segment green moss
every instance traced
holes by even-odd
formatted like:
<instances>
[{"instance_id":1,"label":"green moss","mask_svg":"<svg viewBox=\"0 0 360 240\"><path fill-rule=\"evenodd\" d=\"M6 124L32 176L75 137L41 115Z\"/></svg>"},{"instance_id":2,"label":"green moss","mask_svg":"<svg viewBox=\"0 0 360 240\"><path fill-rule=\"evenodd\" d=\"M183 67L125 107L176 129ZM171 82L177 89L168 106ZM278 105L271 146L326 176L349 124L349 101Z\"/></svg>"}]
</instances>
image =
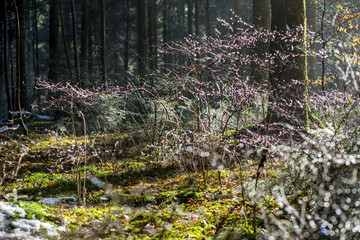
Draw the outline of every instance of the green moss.
<instances>
[{"instance_id":1,"label":"green moss","mask_svg":"<svg viewBox=\"0 0 360 240\"><path fill-rule=\"evenodd\" d=\"M56 215L56 208L54 207L45 205L37 202L27 201L17 201L16 204L20 207L24 209L26 214L25 217L27 219L37 219L44 222L55 222L53 221L59 222L59 218Z\"/></svg>"},{"instance_id":2,"label":"green moss","mask_svg":"<svg viewBox=\"0 0 360 240\"><path fill-rule=\"evenodd\" d=\"M183 191L182 191L176 194L175 196L178 200L179 203L186 203L190 201L197 200L198 196L198 193L196 192L194 192L187 190Z\"/></svg>"}]
</instances>

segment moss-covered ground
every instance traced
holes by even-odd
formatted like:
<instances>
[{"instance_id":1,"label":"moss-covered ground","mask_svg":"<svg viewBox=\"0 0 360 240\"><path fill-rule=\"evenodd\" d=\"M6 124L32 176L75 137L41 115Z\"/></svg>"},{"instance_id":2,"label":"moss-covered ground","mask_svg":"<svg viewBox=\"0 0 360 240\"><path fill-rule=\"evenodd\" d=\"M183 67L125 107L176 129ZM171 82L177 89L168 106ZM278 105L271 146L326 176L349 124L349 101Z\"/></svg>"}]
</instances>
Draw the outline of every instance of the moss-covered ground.
<instances>
[{"instance_id":1,"label":"moss-covered ground","mask_svg":"<svg viewBox=\"0 0 360 240\"><path fill-rule=\"evenodd\" d=\"M26 210L28 218L34 218L67 227L67 231L62 234L61 239L246 239L253 239L262 225L264 216L278 210L275 199L270 194L266 194L255 203L251 199L247 186L254 186L256 175L258 160L244 159L222 170L208 169L205 173L190 171L177 161L169 162L165 165L158 161L155 155L135 134L114 134L90 136L86 138L59 137L43 134L34 134L25 138L3 138L0 143L1 169L2 167L0 191L2 200L14 202ZM270 159L258 181L276 181L281 170L281 163ZM86 201L82 204L78 203L78 180L79 172L82 179L81 183L82 195ZM47 205L47 199L62 197L55 205ZM266 212L257 205L266 206ZM84 191L84 178L86 191Z\"/></svg>"}]
</instances>

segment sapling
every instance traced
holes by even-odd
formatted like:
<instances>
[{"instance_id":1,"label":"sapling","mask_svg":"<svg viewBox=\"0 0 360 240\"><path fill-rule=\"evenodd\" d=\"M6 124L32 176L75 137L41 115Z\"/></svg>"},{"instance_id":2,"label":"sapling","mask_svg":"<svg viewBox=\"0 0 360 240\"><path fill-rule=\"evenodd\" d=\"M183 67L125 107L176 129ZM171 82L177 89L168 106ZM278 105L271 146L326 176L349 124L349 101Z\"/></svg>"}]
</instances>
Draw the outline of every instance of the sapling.
<instances>
[{"instance_id":1,"label":"sapling","mask_svg":"<svg viewBox=\"0 0 360 240\"><path fill-rule=\"evenodd\" d=\"M79 156L75 157L76 161L76 169L77 174L76 177L77 191L79 204L85 204L86 184L86 178L87 148L87 129L85 117L81 109L81 105L84 104L91 105L90 100L100 93L79 88L68 83L64 85L59 83L57 84L52 84L42 80L38 80L38 86L42 88L52 91L55 95L60 93L60 97L56 98L54 96L50 102L50 107L55 106L59 107L63 111L70 114L71 118L73 135L75 142L76 150L81 151L76 135L75 118L77 115L82 121L83 132L84 142L84 148L82 152L83 156ZM82 161L83 163L83 174L81 173ZM84 182L82 186L82 181Z\"/></svg>"}]
</instances>

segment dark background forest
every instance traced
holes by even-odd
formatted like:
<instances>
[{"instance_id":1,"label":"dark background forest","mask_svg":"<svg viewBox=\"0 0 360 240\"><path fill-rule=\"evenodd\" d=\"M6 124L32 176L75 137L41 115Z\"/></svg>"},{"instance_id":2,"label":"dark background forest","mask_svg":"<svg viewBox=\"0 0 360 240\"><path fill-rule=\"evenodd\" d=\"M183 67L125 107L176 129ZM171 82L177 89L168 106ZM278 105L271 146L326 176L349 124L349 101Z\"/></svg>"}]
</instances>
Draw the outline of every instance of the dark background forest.
<instances>
[{"instance_id":1,"label":"dark background forest","mask_svg":"<svg viewBox=\"0 0 360 240\"><path fill-rule=\"evenodd\" d=\"M21 99L23 108L30 110L31 104L36 98L34 87L37 78L50 79L54 81L70 82L88 87L106 83L111 84L126 85L129 72L136 74L143 72L142 68L153 70L160 68L160 64L165 61L175 61L158 52L158 48L175 41L181 40L190 34L200 36L205 34L210 36L215 34L220 25L217 18L225 18L231 15L230 9L236 9L242 14L246 14L246 21L251 21L251 3L243 4L236 1L134 1L127 1L5 1L7 5L6 18L4 22L5 7L2 5L1 29L1 40L4 47L4 23L7 24L8 64L12 104L15 108L16 90L16 56L17 42L15 3L19 15L20 39L21 77L22 89ZM1 83L1 112L5 114L7 104L5 74L2 70ZM1 58L1 69L5 67L4 58ZM4 48L1 48L1 55L4 55Z\"/></svg>"}]
</instances>

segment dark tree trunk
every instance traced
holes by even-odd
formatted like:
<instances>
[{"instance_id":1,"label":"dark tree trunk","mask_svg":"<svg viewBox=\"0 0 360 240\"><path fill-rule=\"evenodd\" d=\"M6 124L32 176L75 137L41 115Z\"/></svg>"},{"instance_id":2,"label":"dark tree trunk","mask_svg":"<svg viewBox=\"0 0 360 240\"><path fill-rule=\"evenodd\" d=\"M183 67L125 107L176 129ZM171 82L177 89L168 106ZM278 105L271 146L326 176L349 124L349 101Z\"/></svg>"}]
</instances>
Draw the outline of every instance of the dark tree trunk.
<instances>
[{"instance_id":1,"label":"dark tree trunk","mask_svg":"<svg viewBox=\"0 0 360 240\"><path fill-rule=\"evenodd\" d=\"M199 13L200 9L198 8L200 8L199 4L199 0L195 0L195 35L198 36L200 35L200 31L199 18Z\"/></svg>"},{"instance_id":2,"label":"dark tree trunk","mask_svg":"<svg viewBox=\"0 0 360 240\"><path fill-rule=\"evenodd\" d=\"M91 24L89 26L89 33L88 37L89 41L88 62L88 74L90 77L93 73L94 63L94 38L93 34L94 32L94 28L93 24ZM91 85L91 83L89 80L89 85ZM91 17L90 19L92 19ZM91 23L91 21L89 22Z\"/></svg>"},{"instance_id":3,"label":"dark tree trunk","mask_svg":"<svg viewBox=\"0 0 360 240\"><path fill-rule=\"evenodd\" d=\"M38 12L37 0L33 0L33 53L34 71L35 77L39 77L40 74L39 69L39 48L38 29L38 19L37 10Z\"/></svg>"},{"instance_id":4,"label":"dark tree trunk","mask_svg":"<svg viewBox=\"0 0 360 240\"><path fill-rule=\"evenodd\" d=\"M306 0L306 10L307 24L309 28L309 30L315 32L318 30L317 25L317 20L316 18L317 14L317 10L315 2L312 0ZM321 78L321 66L318 66L317 63L316 57L314 56L309 55L308 58L308 71L309 79L314 80ZM320 50L320 46L317 42L311 46L311 50L317 52Z\"/></svg>"},{"instance_id":5,"label":"dark tree trunk","mask_svg":"<svg viewBox=\"0 0 360 240\"><path fill-rule=\"evenodd\" d=\"M268 30L271 30L271 0L253 0L253 23L256 27L261 28Z\"/></svg>"},{"instance_id":6,"label":"dark tree trunk","mask_svg":"<svg viewBox=\"0 0 360 240\"><path fill-rule=\"evenodd\" d=\"M234 4L234 10L237 16L241 18L244 22L245 19L245 15L244 8L245 7L244 0L233 0L235 1ZM241 27L243 25L241 24L236 24L237 27Z\"/></svg>"},{"instance_id":7,"label":"dark tree trunk","mask_svg":"<svg viewBox=\"0 0 360 240\"><path fill-rule=\"evenodd\" d=\"M22 108L26 109L27 110L29 109L28 98L27 83L26 66L25 55L26 57L25 50L25 25L24 27L25 21L24 0L17 0L16 3L18 9L19 23L19 38L20 36L19 43L19 48L20 80L20 99Z\"/></svg>"},{"instance_id":8,"label":"dark tree trunk","mask_svg":"<svg viewBox=\"0 0 360 240\"><path fill-rule=\"evenodd\" d=\"M73 39L74 57L76 73L76 84L80 84L81 86L80 77L80 65L78 53L78 49L77 34L77 29L76 16L75 1L73 0L71 0L72 22L72 29Z\"/></svg>"},{"instance_id":9,"label":"dark tree trunk","mask_svg":"<svg viewBox=\"0 0 360 240\"><path fill-rule=\"evenodd\" d=\"M66 57L69 74L69 78L72 82L73 79L72 74L72 69L70 61L70 57L68 49L68 45L67 36L65 28L65 23L64 19L63 8L62 1L60 1L60 7L61 25L61 29L63 41L64 49Z\"/></svg>"},{"instance_id":10,"label":"dark tree trunk","mask_svg":"<svg viewBox=\"0 0 360 240\"><path fill-rule=\"evenodd\" d=\"M167 34L167 17L168 19L167 10L167 0L163 0L163 47L165 47L167 43L168 39ZM164 53L163 58L164 63L166 64L167 62L167 55L168 54Z\"/></svg>"},{"instance_id":11,"label":"dark tree trunk","mask_svg":"<svg viewBox=\"0 0 360 240\"><path fill-rule=\"evenodd\" d=\"M126 82L127 82L129 66L129 53L130 31L130 0L126 0L126 34L125 38L124 55L124 66L125 78Z\"/></svg>"},{"instance_id":12,"label":"dark tree trunk","mask_svg":"<svg viewBox=\"0 0 360 240\"><path fill-rule=\"evenodd\" d=\"M211 36L210 17L210 0L206 0L205 12L206 24L206 34L207 36Z\"/></svg>"},{"instance_id":13,"label":"dark tree trunk","mask_svg":"<svg viewBox=\"0 0 360 240\"><path fill-rule=\"evenodd\" d=\"M11 86L9 72L9 65L8 50L9 52L8 43L9 39L8 38L8 34L7 15L7 5L6 0L4 0L3 3L3 10L4 38L4 67L6 90L7 99L8 113L8 119L11 120L12 116L11 112L14 111L12 98L11 91Z\"/></svg>"},{"instance_id":14,"label":"dark tree trunk","mask_svg":"<svg viewBox=\"0 0 360 240\"><path fill-rule=\"evenodd\" d=\"M102 81L104 85L107 85L107 75L106 56L106 25L105 4L105 0L100 0L101 16L101 65L102 77Z\"/></svg>"},{"instance_id":15,"label":"dark tree trunk","mask_svg":"<svg viewBox=\"0 0 360 240\"><path fill-rule=\"evenodd\" d=\"M137 10L138 28L138 71L140 76L142 77L146 75L148 63L147 45L148 33L147 15L148 1L146 0L138 0Z\"/></svg>"},{"instance_id":16,"label":"dark tree trunk","mask_svg":"<svg viewBox=\"0 0 360 240\"><path fill-rule=\"evenodd\" d=\"M271 31L271 0L253 0L253 23L255 27L261 29ZM264 60L265 55L269 53L270 47L270 41L265 42L265 41L260 40L257 44L256 48L254 48L254 52L260 60ZM258 64L254 63L252 66L252 77L254 78L254 82L257 83L268 80L268 74L258 69Z\"/></svg>"},{"instance_id":17,"label":"dark tree trunk","mask_svg":"<svg viewBox=\"0 0 360 240\"><path fill-rule=\"evenodd\" d=\"M49 32L49 79L57 83L60 79L61 47L61 4L60 0L49 0L50 6L50 14L49 19L50 17Z\"/></svg>"},{"instance_id":18,"label":"dark tree trunk","mask_svg":"<svg viewBox=\"0 0 360 240\"><path fill-rule=\"evenodd\" d=\"M156 32L157 26L157 21L156 23L157 14L156 7L157 9L156 0L149 0L150 5L149 10L149 40L150 56L149 66L150 70L156 70L157 68L157 30Z\"/></svg>"},{"instance_id":19,"label":"dark tree trunk","mask_svg":"<svg viewBox=\"0 0 360 240\"><path fill-rule=\"evenodd\" d=\"M81 28L81 57L80 68L82 73L81 80L81 86L83 87L88 86L88 79L87 81L88 73L88 64L89 44L89 0L83 0L82 3L82 7Z\"/></svg>"},{"instance_id":20,"label":"dark tree trunk","mask_svg":"<svg viewBox=\"0 0 360 240\"><path fill-rule=\"evenodd\" d=\"M194 33L193 30L193 0L187 0L187 5L188 11L187 9L188 25L188 34L192 35Z\"/></svg>"},{"instance_id":21,"label":"dark tree trunk","mask_svg":"<svg viewBox=\"0 0 360 240\"><path fill-rule=\"evenodd\" d=\"M21 83L22 79L22 69L21 65L22 63L21 56L22 52L21 47L21 35L22 37L19 10L17 6L18 2L20 5L24 4L20 1L13 0L13 4L14 2L16 21L16 31L17 35L16 40L16 66L17 86L17 109L19 113L19 117L20 125L23 131L23 134L27 136L28 134L28 130L25 125L23 120L22 109L22 103L21 101L22 97L21 97L23 84Z\"/></svg>"},{"instance_id":22,"label":"dark tree trunk","mask_svg":"<svg viewBox=\"0 0 360 240\"><path fill-rule=\"evenodd\" d=\"M293 60L285 65L280 59L275 57L273 71L269 78L270 88L270 101L274 103L274 105L269 107L267 121L270 122L283 122L299 126L305 122L306 118L306 108L297 102L302 102L305 98L305 84L294 84L293 80L302 81L300 82L305 83L306 74L305 67L305 57L301 56L295 56ZM292 29L297 26L304 24L305 17L304 0L283 1L283 0L271 0L272 22L272 31L279 31L281 32L286 31L288 25ZM283 51L289 47L287 47L288 43L280 38L271 41L270 52L275 55L278 50L280 53L289 54ZM294 54L302 54L295 46L291 53ZM285 114L281 113L284 110L286 110ZM292 102L292 107L288 104Z\"/></svg>"}]
</instances>

